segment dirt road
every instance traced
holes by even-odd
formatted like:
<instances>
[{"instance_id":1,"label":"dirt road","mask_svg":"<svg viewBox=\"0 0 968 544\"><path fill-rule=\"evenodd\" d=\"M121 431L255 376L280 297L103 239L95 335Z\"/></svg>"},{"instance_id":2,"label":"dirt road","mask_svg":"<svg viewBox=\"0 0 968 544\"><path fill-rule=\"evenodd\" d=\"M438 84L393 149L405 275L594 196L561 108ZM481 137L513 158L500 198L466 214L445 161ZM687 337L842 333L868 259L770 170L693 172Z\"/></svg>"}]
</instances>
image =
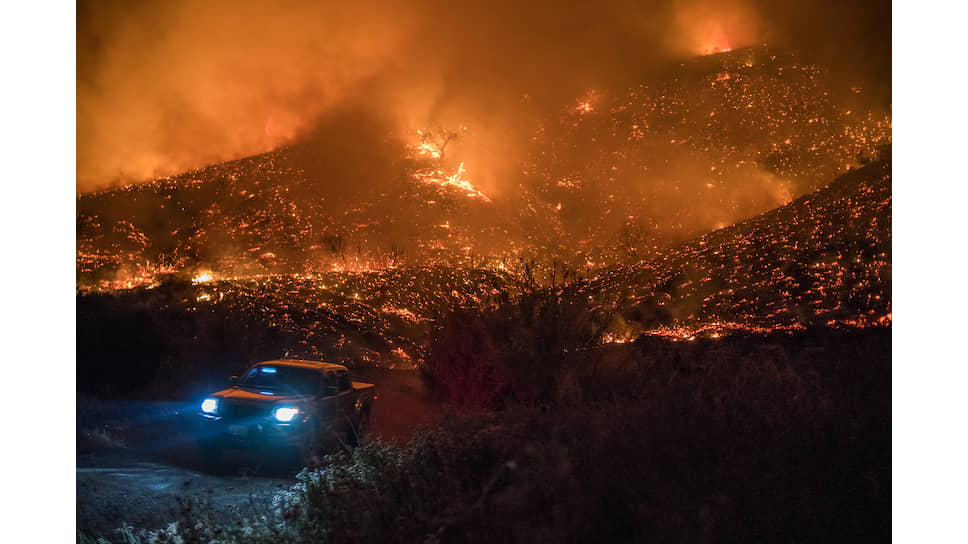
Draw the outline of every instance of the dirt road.
<instances>
[{"instance_id":1,"label":"dirt road","mask_svg":"<svg viewBox=\"0 0 968 544\"><path fill-rule=\"evenodd\" d=\"M116 529L125 523L139 528L158 529L179 518L186 507L226 518L270 513L273 495L295 483L299 467L278 459L267 459L243 452L230 452L216 468L203 468L197 442L187 430L198 404L193 400L179 403L159 403L113 406L104 412L140 414L130 419L78 423L79 440L76 471L77 511L77 528L88 535L117 538ZM429 399L416 373L371 371L358 378L377 384L377 403L373 409L372 436L385 440L406 441L416 426L433 422L441 412L441 405ZM117 428L125 441L112 444L105 438L103 447L82 446L80 436L95 426L108 436Z\"/></svg>"}]
</instances>

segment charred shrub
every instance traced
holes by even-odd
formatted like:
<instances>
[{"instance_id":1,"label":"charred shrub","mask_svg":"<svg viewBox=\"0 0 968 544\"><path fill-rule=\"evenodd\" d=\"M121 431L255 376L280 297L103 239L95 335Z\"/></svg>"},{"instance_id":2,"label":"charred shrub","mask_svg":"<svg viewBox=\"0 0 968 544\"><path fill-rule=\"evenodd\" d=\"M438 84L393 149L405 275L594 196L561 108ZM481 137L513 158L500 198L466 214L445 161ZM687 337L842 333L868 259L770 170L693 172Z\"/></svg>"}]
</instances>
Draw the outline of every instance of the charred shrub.
<instances>
[{"instance_id":1,"label":"charred shrub","mask_svg":"<svg viewBox=\"0 0 968 544\"><path fill-rule=\"evenodd\" d=\"M845 541L883 537L889 535L890 481L889 426L871 424L870 413L845 407L855 401L833 393L824 409L798 410L796 401L779 402L766 414L735 412L733 418L708 409L716 403L710 399L683 402L681 389L669 388L639 402L619 401L554 409L512 408L498 412L471 412L445 418L440 424L419 432L407 446L373 443L332 459L326 468L301 474L299 484L276 498L276 509L296 540L327 542L461 542L716 541Z\"/></svg>"},{"instance_id":2,"label":"charred shrub","mask_svg":"<svg viewBox=\"0 0 968 544\"><path fill-rule=\"evenodd\" d=\"M882 365L890 361L890 329L831 329L820 327L797 331L780 331L769 334L734 332L721 336L700 336L687 340L642 334L632 343L602 342L617 331L623 336L635 333L621 315L602 316L580 301L560 298L550 291L528 295L492 310L459 309L444 317L434 336L422 370L440 396L461 407L498 408L514 405L557 405L646 398L662 391L678 388L684 399L693 398L709 400L717 412L769 410L790 398L815 405L826 403L833 376L843 377L851 368L869 364Z\"/></svg>"},{"instance_id":3,"label":"charred shrub","mask_svg":"<svg viewBox=\"0 0 968 544\"><path fill-rule=\"evenodd\" d=\"M448 316L437 334L433 349L423 369L441 395L461 405L478 406L491 406L506 394L510 386L509 370L496 345L493 316L459 308Z\"/></svg>"},{"instance_id":4,"label":"charred shrub","mask_svg":"<svg viewBox=\"0 0 968 544\"><path fill-rule=\"evenodd\" d=\"M488 416L466 416L462 418L451 418L440 426L418 432L407 446L378 442L367 443L350 454L342 453L329 459L329 466L313 472L305 471L299 475L300 482L289 491L277 496L276 505L280 515L294 530L301 540L325 542L414 542L423 540L460 523L494 481L502 475L510 444L503 428Z\"/></svg>"},{"instance_id":5,"label":"charred shrub","mask_svg":"<svg viewBox=\"0 0 968 544\"><path fill-rule=\"evenodd\" d=\"M446 316L432 341L430 353L422 370L442 396L461 406L482 407L497 407L513 403L531 404L544 402L553 395L557 374L563 366L567 351L595 343L603 328L583 304L563 300L553 291L538 291L523 296L515 301L490 310L459 309Z\"/></svg>"}]
</instances>

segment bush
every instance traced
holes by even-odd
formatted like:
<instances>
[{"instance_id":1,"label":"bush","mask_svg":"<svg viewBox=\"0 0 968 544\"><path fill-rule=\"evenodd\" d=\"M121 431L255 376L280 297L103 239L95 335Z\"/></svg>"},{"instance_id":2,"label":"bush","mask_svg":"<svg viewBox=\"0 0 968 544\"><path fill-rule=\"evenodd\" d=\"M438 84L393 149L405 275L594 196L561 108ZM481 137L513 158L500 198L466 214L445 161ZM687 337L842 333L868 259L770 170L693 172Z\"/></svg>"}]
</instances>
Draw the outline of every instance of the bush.
<instances>
[{"instance_id":1,"label":"bush","mask_svg":"<svg viewBox=\"0 0 968 544\"><path fill-rule=\"evenodd\" d=\"M435 335L426 361L421 369L435 392L458 407L491 409L517 405L548 405L594 403L616 399L655 396L658 391L678 389L684 396L710 396L718 412L771 410L779 399L798 398L817 403L827 402L828 388L843 386L829 382L860 373L871 380L889 374L891 333L889 328L843 330L822 328L765 334L735 332L720 338L697 337L692 342L642 334L633 344L601 344L601 334L611 326L579 303L561 301L553 292L535 293L490 311L457 310L445 318Z\"/></svg>"},{"instance_id":2,"label":"bush","mask_svg":"<svg viewBox=\"0 0 968 544\"><path fill-rule=\"evenodd\" d=\"M301 472L297 485L276 497L270 514L226 524L196 508L185 508L182 519L161 533L123 533L156 542L370 542L813 541L885 540L890 536L891 398L891 329L816 330L678 341L644 335L631 344L598 344L599 324L579 307L564 304L547 294L530 296L487 313L458 310L440 327L425 370L443 394L463 407L461 413L448 413L439 424L420 430L406 446L374 441L328 458L322 469Z\"/></svg>"},{"instance_id":3,"label":"bush","mask_svg":"<svg viewBox=\"0 0 968 544\"><path fill-rule=\"evenodd\" d=\"M422 370L439 395L459 406L493 408L511 404L532 404L545 402L553 395L558 373L563 366L567 351L595 344L603 328L582 305L560 300L555 291L539 291L521 296L518 300L487 311L459 309L446 316L432 340L431 349Z\"/></svg>"},{"instance_id":4,"label":"bush","mask_svg":"<svg viewBox=\"0 0 968 544\"><path fill-rule=\"evenodd\" d=\"M579 392L557 402L533 407L510 404L502 411L448 413L439 424L418 431L406 446L376 441L327 459L324 468L300 473L298 485L276 497L271 517L217 526L195 512L169 529L174 536L203 535L202 541L401 542L772 541L833 541L884 540L890 536L890 330L812 331L795 335L735 338L724 343L676 342L644 337L635 345L612 345L567 356L563 361ZM618 391L606 399L605 390Z\"/></svg>"},{"instance_id":5,"label":"bush","mask_svg":"<svg viewBox=\"0 0 968 544\"><path fill-rule=\"evenodd\" d=\"M661 395L652 402L615 401L593 408L577 406L555 410L521 408L495 413L470 413L449 417L439 425L417 434L407 447L373 442L352 453L331 459L329 467L300 475L300 483L277 499L277 508L295 540L326 542L527 542L769 540L833 541L887 537L890 529L890 454L881 448L889 438L889 427L858 427L856 415L842 412L797 412L795 402L779 403L765 418L753 414L731 417L701 410L705 402L657 410L677 399Z\"/></svg>"}]
</instances>

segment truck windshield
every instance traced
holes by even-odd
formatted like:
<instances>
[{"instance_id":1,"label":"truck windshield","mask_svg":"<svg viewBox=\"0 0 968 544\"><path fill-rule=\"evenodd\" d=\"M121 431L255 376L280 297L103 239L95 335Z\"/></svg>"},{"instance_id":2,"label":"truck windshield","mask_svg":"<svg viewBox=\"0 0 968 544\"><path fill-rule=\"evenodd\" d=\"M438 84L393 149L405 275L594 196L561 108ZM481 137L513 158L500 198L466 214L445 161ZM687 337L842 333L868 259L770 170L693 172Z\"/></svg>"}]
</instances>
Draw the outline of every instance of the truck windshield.
<instances>
[{"instance_id":1,"label":"truck windshield","mask_svg":"<svg viewBox=\"0 0 968 544\"><path fill-rule=\"evenodd\" d=\"M239 383L239 387L289 394L297 394L312 395L319 393L321 373L313 369L292 366L276 365L265 365L253 368Z\"/></svg>"}]
</instances>

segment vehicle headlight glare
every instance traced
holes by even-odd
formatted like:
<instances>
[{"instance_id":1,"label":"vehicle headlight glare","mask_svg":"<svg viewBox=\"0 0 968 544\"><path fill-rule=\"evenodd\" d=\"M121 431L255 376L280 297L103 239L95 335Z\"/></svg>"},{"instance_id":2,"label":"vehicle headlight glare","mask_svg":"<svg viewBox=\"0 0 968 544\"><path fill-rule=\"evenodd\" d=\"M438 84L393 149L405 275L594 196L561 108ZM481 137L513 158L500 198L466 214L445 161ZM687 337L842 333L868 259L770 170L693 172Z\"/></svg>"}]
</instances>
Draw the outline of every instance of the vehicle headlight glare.
<instances>
[{"instance_id":1,"label":"vehicle headlight glare","mask_svg":"<svg viewBox=\"0 0 968 544\"><path fill-rule=\"evenodd\" d=\"M299 412L298 408L290 407L279 407L274 412L274 416L278 421L283 422L291 422L294 418Z\"/></svg>"},{"instance_id":2,"label":"vehicle headlight glare","mask_svg":"<svg viewBox=\"0 0 968 544\"><path fill-rule=\"evenodd\" d=\"M218 400L214 398L207 398L201 403L201 408L202 412L210 414L214 414L217 410L218 406Z\"/></svg>"}]
</instances>

